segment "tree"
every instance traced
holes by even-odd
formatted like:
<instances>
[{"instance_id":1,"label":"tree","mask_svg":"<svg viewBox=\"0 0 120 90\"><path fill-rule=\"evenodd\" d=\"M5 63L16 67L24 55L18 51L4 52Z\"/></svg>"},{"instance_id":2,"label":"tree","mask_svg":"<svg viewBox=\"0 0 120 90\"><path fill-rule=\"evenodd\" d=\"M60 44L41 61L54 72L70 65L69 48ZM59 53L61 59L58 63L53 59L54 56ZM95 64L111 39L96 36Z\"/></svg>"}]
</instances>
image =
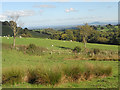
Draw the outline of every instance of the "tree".
<instances>
[{"instance_id":1,"label":"tree","mask_svg":"<svg viewBox=\"0 0 120 90\"><path fill-rule=\"evenodd\" d=\"M80 30L80 34L81 34L84 45L85 49L86 48L86 44L87 42L88 36L92 34L93 30L92 26L91 28L87 23L85 25L81 26L77 26Z\"/></svg>"},{"instance_id":2,"label":"tree","mask_svg":"<svg viewBox=\"0 0 120 90\"><path fill-rule=\"evenodd\" d=\"M12 15L14 16L9 16L9 17L11 20L9 23L10 28L13 30L14 40L13 44L13 48L15 48L15 40L16 36L18 33L18 31L22 28L17 26L17 22L19 18L19 15Z\"/></svg>"}]
</instances>

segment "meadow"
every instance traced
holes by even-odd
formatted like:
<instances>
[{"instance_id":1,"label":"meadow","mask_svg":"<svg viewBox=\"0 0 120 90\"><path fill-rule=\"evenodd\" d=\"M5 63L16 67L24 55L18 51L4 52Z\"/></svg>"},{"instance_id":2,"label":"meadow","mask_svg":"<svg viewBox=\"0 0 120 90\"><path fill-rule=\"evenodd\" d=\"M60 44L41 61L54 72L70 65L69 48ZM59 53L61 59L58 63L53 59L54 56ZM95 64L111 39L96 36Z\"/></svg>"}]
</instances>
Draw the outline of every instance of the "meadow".
<instances>
[{"instance_id":1,"label":"meadow","mask_svg":"<svg viewBox=\"0 0 120 90\"><path fill-rule=\"evenodd\" d=\"M78 65L83 67L84 69L84 65L89 66L90 66L90 70L92 69L91 66L95 67L99 66L103 67L107 66L112 68L111 74L107 76L96 77L88 80L83 80L72 82L74 81L68 81L64 82L64 79L62 82L55 84L33 84L26 82L22 82L18 83L18 82L13 84L9 83L3 84L2 87L7 88L22 88L20 87L27 88L69 88L117 88L118 86L118 61L116 60L109 61L89 60L83 58L79 58L81 54L76 54L72 52L72 49L74 49L74 47L79 46L82 48L80 49L84 49L84 44L80 42L71 41L55 40L48 39L32 38L16 38L16 47L18 47L18 48L14 49L11 49L11 45L13 44L13 39L11 36L8 40L6 37L2 37L2 63L3 73L7 73L5 71L9 72L8 71L13 68L25 70L31 68L35 68L33 71L38 68L40 67L40 68L44 67L45 69L49 69L53 68L54 72L55 70L60 71L61 67L68 66L68 70L67 68L68 71L70 67L73 67ZM22 51L19 50L19 48L19 46L27 46L30 44L34 44L39 47L45 48L48 50L39 55L31 55L27 54ZM88 49L95 48L106 51L113 52L118 52L118 46L116 45L99 44L91 43L87 43L87 47ZM55 78L51 76L50 80L52 80ZM55 75L53 72L52 75ZM34 72L37 74L40 74L38 73ZM97 72L100 70L98 69L99 70L95 72Z\"/></svg>"}]
</instances>

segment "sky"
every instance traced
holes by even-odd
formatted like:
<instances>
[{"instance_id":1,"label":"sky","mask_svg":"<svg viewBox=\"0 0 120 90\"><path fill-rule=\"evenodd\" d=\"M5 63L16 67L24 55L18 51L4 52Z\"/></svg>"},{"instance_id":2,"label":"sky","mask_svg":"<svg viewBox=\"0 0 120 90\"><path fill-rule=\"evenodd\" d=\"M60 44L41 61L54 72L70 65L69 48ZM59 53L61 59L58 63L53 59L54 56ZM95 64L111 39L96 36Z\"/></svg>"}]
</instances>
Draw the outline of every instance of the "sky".
<instances>
[{"instance_id":1,"label":"sky","mask_svg":"<svg viewBox=\"0 0 120 90\"><path fill-rule=\"evenodd\" d=\"M24 27L28 27L26 28L32 27L49 26L67 25L73 25L94 22L117 22L118 20L118 2L68 2L68 0L65 2L4 2L3 1L1 5L0 3L0 8L2 4L2 9L0 11L0 21L2 21L9 20L8 16L14 16L18 15L20 16L19 21L19 23L23 23Z\"/></svg>"}]
</instances>

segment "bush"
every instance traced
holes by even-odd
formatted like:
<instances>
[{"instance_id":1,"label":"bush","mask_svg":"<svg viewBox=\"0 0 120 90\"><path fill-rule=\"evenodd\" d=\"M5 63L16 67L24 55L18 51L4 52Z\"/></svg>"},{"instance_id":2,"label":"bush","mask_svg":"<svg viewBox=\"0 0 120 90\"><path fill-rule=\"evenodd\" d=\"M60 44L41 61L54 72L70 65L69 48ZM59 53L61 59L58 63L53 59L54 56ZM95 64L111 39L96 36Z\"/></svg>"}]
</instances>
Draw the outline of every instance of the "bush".
<instances>
[{"instance_id":1,"label":"bush","mask_svg":"<svg viewBox=\"0 0 120 90\"><path fill-rule=\"evenodd\" d=\"M75 52L79 53L81 51L81 47L77 46L73 49L73 52Z\"/></svg>"},{"instance_id":2,"label":"bush","mask_svg":"<svg viewBox=\"0 0 120 90\"><path fill-rule=\"evenodd\" d=\"M47 50L47 49L42 47L38 47L34 44L29 44L26 49L26 53L27 53L31 55L40 55L44 53L42 52Z\"/></svg>"}]
</instances>

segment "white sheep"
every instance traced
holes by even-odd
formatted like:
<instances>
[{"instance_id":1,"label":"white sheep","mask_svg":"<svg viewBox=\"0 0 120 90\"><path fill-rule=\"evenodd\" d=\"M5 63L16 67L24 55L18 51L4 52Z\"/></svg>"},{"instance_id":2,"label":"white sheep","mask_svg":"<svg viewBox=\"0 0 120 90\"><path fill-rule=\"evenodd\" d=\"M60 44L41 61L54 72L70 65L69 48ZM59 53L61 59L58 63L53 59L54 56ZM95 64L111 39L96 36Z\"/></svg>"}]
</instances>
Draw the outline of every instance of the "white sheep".
<instances>
[{"instance_id":1,"label":"white sheep","mask_svg":"<svg viewBox=\"0 0 120 90\"><path fill-rule=\"evenodd\" d=\"M22 38L22 36L19 36L19 38Z\"/></svg>"},{"instance_id":2,"label":"white sheep","mask_svg":"<svg viewBox=\"0 0 120 90\"><path fill-rule=\"evenodd\" d=\"M54 46L53 44L52 47Z\"/></svg>"}]
</instances>

